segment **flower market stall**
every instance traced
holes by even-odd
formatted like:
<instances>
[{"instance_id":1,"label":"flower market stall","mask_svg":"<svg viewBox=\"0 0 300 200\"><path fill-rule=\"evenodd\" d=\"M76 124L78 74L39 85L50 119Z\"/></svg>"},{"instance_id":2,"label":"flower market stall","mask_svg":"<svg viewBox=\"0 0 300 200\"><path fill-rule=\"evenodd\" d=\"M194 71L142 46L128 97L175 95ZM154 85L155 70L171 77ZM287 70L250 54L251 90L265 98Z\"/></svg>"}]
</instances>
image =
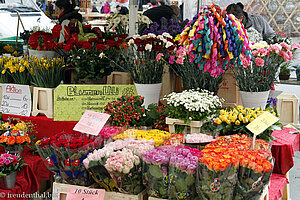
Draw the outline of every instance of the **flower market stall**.
<instances>
[{"instance_id":1,"label":"flower market stall","mask_svg":"<svg viewBox=\"0 0 300 200\"><path fill-rule=\"evenodd\" d=\"M29 54L21 57L0 57L1 102L0 143L3 147L0 157L0 195L14 199L10 194L41 194L49 192L53 199L87 198L101 199L150 200L165 199L176 200L221 199L228 200L251 199L278 199L288 182L286 175L294 165L293 156L300 148L300 133L294 126L298 124L295 119L289 126L284 126L285 119L290 113L282 116L282 108L286 100L269 96L281 67L292 60L294 52L300 48L298 43L279 42L271 43L250 41L244 26L234 15L228 14L217 5L213 4L197 8L198 12L191 20L161 19L161 24L152 22L145 16L137 17L137 33L128 35L132 16L113 14L107 18L108 24L105 30L80 23L75 27L57 25L50 31L35 31L29 38ZM227 79L225 73L230 75L243 102L226 107L228 101L219 93ZM166 68L181 80L180 91L170 91L160 99L165 84ZM134 84L116 85L107 84L108 77L114 71L131 79ZM299 112L294 100L291 115ZM58 38L63 38L63 42L58 42ZM24 200L30 196L21 196Z\"/></svg>"}]
</instances>

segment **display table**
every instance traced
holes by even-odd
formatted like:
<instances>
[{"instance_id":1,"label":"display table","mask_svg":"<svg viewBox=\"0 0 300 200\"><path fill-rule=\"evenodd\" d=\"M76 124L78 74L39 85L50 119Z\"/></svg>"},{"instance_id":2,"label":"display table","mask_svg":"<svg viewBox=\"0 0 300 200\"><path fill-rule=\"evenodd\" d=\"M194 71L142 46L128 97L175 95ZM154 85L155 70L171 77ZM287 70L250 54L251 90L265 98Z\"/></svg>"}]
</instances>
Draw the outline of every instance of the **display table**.
<instances>
[{"instance_id":1,"label":"display table","mask_svg":"<svg viewBox=\"0 0 300 200\"><path fill-rule=\"evenodd\" d=\"M275 131L271 134L277 139L273 141L272 150L272 156L274 157L275 161L274 166L273 173L276 173L285 175L294 165L293 157L294 155L294 151L299 151L299 147L300 135L298 134L290 134L289 132L297 131L294 129L284 127L283 130L281 130Z\"/></svg>"},{"instance_id":2,"label":"display table","mask_svg":"<svg viewBox=\"0 0 300 200\"><path fill-rule=\"evenodd\" d=\"M25 148L24 157L24 162L28 164L20 171L18 172L16 180L16 186L13 190L8 190L0 189L0 198L9 199L28 199L24 197L26 196L20 196L20 198L12 198L12 196L8 196L8 193L12 195L15 194L23 195L29 194L27 195L37 192L40 188L40 183L38 182L45 180L50 180L53 175L53 173L52 172L48 170L40 156L36 155L32 155L28 148ZM1 148L1 153L3 153L5 149Z\"/></svg>"},{"instance_id":3,"label":"display table","mask_svg":"<svg viewBox=\"0 0 300 200\"><path fill-rule=\"evenodd\" d=\"M49 137L58 133L63 132L67 132L72 131L74 127L77 122L63 121L53 121L53 119L50 119L45 116L39 116L33 117L35 116L28 117L13 115L3 114L2 118L4 119L2 120L6 120L10 117L18 118L23 121L33 123L35 126L35 131L38 132L33 135L35 135L37 139L41 139L45 137Z\"/></svg>"}]
</instances>

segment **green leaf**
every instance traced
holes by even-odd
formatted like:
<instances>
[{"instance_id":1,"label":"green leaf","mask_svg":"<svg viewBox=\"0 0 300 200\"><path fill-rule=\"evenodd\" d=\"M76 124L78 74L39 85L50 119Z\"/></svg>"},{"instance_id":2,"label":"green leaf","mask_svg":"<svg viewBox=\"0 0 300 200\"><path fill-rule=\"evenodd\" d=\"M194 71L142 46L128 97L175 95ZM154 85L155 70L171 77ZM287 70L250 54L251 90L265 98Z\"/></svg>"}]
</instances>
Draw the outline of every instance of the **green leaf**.
<instances>
[{"instance_id":1,"label":"green leaf","mask_svg":"<svg viewBox=\"0 0 300 200\"><path fill-rule=\"evenodd\" d=\"M158 179L163 177L163 174L159 166L151 165L150 164L149 169L150 175L156 178L158 178Z\"/></svg>"}]
</instances>

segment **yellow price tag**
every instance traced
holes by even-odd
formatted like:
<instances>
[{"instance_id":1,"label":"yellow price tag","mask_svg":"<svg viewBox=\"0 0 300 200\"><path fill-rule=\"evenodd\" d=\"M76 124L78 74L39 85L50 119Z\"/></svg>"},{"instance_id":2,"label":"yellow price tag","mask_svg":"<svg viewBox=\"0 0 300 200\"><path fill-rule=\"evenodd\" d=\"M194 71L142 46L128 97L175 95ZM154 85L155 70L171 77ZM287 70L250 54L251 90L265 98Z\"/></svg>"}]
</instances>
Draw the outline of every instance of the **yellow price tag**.
<instances>
[{"instance_id":1,"label":"yellow price tag","mask_svg":"<svg viewBox=\"0 0 300 200\"><path fill-rule=\"evenodd\" d=\"M278 121L279 119L269 112L264 112L263 114L258 117L246 126L247 129L251 131L254 135L258 135L262 133L264 131L269 127Z\"/></svg>"}]
</instances>

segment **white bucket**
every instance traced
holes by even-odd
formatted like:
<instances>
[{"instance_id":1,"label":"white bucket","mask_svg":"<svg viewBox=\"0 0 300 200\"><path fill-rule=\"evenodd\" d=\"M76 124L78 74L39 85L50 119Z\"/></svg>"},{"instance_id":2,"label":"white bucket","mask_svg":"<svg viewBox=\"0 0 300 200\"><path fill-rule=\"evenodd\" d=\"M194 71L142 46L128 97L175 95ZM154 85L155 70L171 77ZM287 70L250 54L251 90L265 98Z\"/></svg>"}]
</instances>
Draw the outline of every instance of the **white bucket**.
<instances>
[{"instance_id":1,"label":"white bucket","mask_svg":"<svg viewBox=\"0 0 300 200\"><path fill-rule=\"evenodd\" d=\"M143 105L147 108L149 104L156 103L160 102L159 101L159 98L162 85L162 83L154 84L139 84L135 83L135 85L138 95L144 97L144 103Z\"/></svg>"},{"instance_id":2,"label":"white bucket","mask_svg":"<svg viewBox=\"0 0 300 200\"><path fill-rule=\"evenodd\" d=\"M37 59L41 59L42 57L46 59L49 59L56 58L58 54L54 51L41 51L29 49L28 48L29 52L29 56L33 56L39 58Z\"/></svg>"},{"instance_id":3,"label":"white bucket","mask_svg":"<svg viewBox=\"0 0 300 200\"><path fill-rule=\"evenodd\" d=\"M256 108L260 107L261 109L265 109L267 102L267 100L269 96L270 91L260 92L248 92L240 91L242 101L245 108Z\"/></svg>"}]
</instances>

